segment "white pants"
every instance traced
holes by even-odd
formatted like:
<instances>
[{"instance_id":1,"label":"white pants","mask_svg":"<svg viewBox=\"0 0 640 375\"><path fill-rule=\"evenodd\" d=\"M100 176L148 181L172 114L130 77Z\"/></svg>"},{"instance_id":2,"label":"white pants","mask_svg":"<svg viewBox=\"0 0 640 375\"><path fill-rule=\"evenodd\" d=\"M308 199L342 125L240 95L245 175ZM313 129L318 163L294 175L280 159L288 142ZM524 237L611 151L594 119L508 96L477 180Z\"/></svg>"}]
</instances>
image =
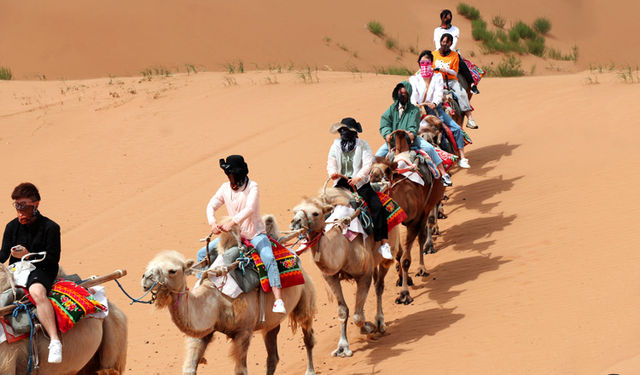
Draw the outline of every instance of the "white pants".
<instances>
[{"instance_id":1,"label":"white pants","mask_svg":"<svg viewBox=\"0 0 640 375\"><path fill-rule=\"evenodd\" d=\"M458 99L458 103L462 112L466 112L471 110L471 108L468 96L465 90L461 87L460 83L456 80L449 80L449 85L452 91L453 90L455 94Z\"/></svg>"}]
</instances>

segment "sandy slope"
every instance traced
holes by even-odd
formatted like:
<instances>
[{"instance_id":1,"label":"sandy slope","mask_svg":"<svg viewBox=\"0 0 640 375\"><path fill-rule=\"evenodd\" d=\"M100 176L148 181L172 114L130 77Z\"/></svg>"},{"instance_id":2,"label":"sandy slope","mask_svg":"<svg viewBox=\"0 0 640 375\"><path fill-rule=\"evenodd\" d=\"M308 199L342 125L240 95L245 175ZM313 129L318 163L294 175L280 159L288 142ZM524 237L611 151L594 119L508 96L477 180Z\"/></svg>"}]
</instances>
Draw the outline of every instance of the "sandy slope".
<instances>
[{"instance_id":1,"label":"sandy slope","mask_svg":"<svg viewBox=\"0 0 640 375\"><path fill-rule=\"evenodd\" d=\"M455 173L447 210L451 217L440 224L444 234L436 241L439 252L426 258L433 276L418 281L411 291L416 300L411 306L395 306L395 276L387 277L385 312L389 323L388 336L369 341L350 330L354 358L336 359L329 356L338 340L334 303L328 299L323 280L308 255L302 257L318 288L316 366L320 374L379 374L428 372L440 374L580 374L637 373L640 369L640 326L635 316L640 306L639 282L634 219L640 212L635 188L640 181L640 154L635 148L640 131L632 109L639 86L622 83L615 75L582 73L566 76L484 80L482 95L474 98L480 130L470 132L474 141L468 152L472 169ZM63 232L63 265L74 272L103 273L125 266L130 274L122 282L134 294L139 294L139 278L148 260L161 249L174 249L193 255L206 228L204 205L223 179L216 160L231 153L243 153L249 164L251 177L260 182L262 211L274 213L284 227L290 219L289 209L304 195L314 194L323 182L326 153L331 140L327 127L347 114L358 118L365 128L364 139L378 146L378 117L390 103L390 92L398 77L321 72L307 85L294 73L273 74L257 72L233 76L235 85L222 73L204 73L141 81L133 78L56 82L0 82L0 157L3 161L0 189L7 197L0 214L7 222L14 214L7 195L18 181L31 180L40 187L43 197L42 211L61 224ZM182 336L170 321L168 313L143 305L129 306L114 284L107 287L110 295L124 310L130 319L129 374L179 374L183 355ZM300 373L305 366L301 336L281 330L279 373ZM219 338L209 349L203 374L231 373L227 341ZM250 373L263 372L265 353L260 337L256 337L250 351ZM368 317L372 317L373 300L368 300ZM589 76L600 84L587 84Z\"/></svg>"},{"instance_id":2,"label":"sandy slope","mask_svg":"<svg viewBox=\"0 0 640 375\"><path fill-rule=\"evenodd\" d=\"M93 2L70 0L62 3L39 0L23 2L0 0L0 65L12 69L15 79L69 79L139 75L142 70L157 68L185 72L187 64L194 65L198 70L225 71L230 63L237 68L241 60L246 70L293 67L299 70L307 67L338 71L358 70L372 72L384 66L403 66L414 69L416 57L410 50L432 49L433 30L439 23L438 13L444 8L454 9L457 3L443 1L427 2L416 0L399 2L355 0L349 2L334 0L311 3L289 0L223 2L191 0L152 0ZM608 1L606 7L599 1L559 1L545 0L535 2L474 0L468 2L478 8L489 25L494 15L501 15L511 24L521 19L528 23L541 16L548 17L553 25L546 44L568 54L574 44L579 47L579 64L529 57L523 60L528 72L535 65L535 74L547 74L585 69L590 64L639 64L640 56L633 46L638 29L635 16L640 9L637 2L626 0ZM455 14L454 22L462 31L460 47L468 57L475 54L474 61L483 65L501 61L502 55L481 55L479 46L472 40L470 22ZM378 20L398 46L391 50L387 49L383 40L366 31L366 23Z\"/></svg>"}]
</instances>

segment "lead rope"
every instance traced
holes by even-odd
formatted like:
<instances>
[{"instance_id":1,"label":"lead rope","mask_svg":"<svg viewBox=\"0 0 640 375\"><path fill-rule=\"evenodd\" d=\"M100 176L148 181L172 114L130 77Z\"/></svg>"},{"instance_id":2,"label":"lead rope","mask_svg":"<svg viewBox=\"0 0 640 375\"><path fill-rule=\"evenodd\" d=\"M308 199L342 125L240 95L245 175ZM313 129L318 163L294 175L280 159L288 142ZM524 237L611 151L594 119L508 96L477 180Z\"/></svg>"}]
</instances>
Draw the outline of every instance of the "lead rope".
<instances>
[{"instance_id":1,"label":"lead rope","mask_svg":"<svg viewBox=\"0 0 640 375\"><path fill-rule=\"evenodd\" d=\"M117 279L114 279L121 291L132 301L129 305L133 305L134 303L153 304L153 303L155 299L153 295L149 301L142 301L143 298L149 293L150 293L158 282L156 280L153 284L149 290L140 297L138 298L134 298L130 296L122 286Z\"/></svg>"},{"instance_id":2,"label":"lead rope","mask_svg":"<svg viewBox=\"0 0 640 375\"><path fill-rule=\"evenodd\" d=\"M30 308L32 303L25 303L17 302L13 304L17 306L14 310L12 314L14 318L17 317L18 313L23 310L27 313L27 316L29 320L30 325L29 348L29 352L27 372L26 374L29 375L33 369L33 361L34 363L33 355L33 351L34 345L33 338L35 329L34 327L33 320L35 317L33 313Z\"/></svg>"}]
</instances>

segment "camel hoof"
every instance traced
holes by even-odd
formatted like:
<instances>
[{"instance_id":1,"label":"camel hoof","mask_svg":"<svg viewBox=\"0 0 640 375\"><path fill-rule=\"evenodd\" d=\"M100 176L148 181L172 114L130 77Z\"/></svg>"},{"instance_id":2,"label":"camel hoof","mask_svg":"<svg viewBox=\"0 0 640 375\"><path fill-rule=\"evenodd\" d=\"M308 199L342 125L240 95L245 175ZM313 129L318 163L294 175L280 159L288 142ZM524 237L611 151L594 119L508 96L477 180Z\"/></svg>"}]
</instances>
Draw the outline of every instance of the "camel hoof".
<instances>
[{"instance_id":1,"label":"camel hoof","mask_svg":"<svg viewBox=\"0 0 640 375\"><path fill-rule=\"evenodd\" d=\"M434 248L433 244L430 244L425 247L424 254L434 254L436 253L435 246Z\"/></svg>"},{"instance_id":2,"label":"camel hoof","mask_svg":"<svg viewBox=\"0 0 640 375\"><path fill-rule=\"evenodd\" d=\"M199 360L198 364L206 364L204 365L208 364L208 362L206 358L204 357L203 357Z\"/></svg>"},{"instance_id":3,"label":"camel hoof","mask_svg":"<svg viewBox=\"0 0 640 375\"><path fill-rule=\"evenodd\" d=\"M331 356L334 357L340 357L342 358L347 357L351 357L353 354L351 350L347 347L339 347L331 353Z\"/></svg>"},{"instance_id":4,"label":"camel hoof","mask_svg":"<svg viewBox=\"0 0 640 375\"><path fill-rule=\"evenodd\" d=\"M413 281L411 277L407 277L407 284L408 286L412 286L414 285Z\"/></svg>"},{"instance_id":5,"label":"camel hoof","mask_svg":"<svg viewBox=\"0 0 640 375\"><path fill-rule=\"evenodd\" d=\"M403 291L399 294L401 295L395 300L396 304L403 304L407 305L413 302L413 298L410 296L409 291Z\"/></svg>"},{"instance_id":6,"label":"camel hoof","mask_svg":"<svg viewBox=\"0 0 640 375\"><path fill-rule=\"evenodd\" d=\"M365 322L365 324L361 327L360 332L360 333L364 335L368 335L373 333L376 332L376 327L373 323L369 322Z\"/></svg>"},{"instance_id":7,"label":"camel hoof","mask_svg":"<svg viewBox=\"0 0 640 375\"><path fill-rule=\"evenodd\" d=\"M403 286L402 285L402 279L400 278L399 277L396 283L396 286L399 287Z\"/></svg>"},{"instance_id":8,"label":"camel hoof","mask_svg":"<svg viewBox=\"0 0 640 375\"><path fill-rule=\"evenodd\" d=\"M447 219L448 217L447 215L441 212L438 212L438 219Z\"/></svg>"},{"instance_id":9,"label":"camel hoof","mask_svg":"<svg viewBox=\"0 0 640 375\"><path fill-rule=\"evenodd\" d=\"M379 319L378 321L377 319L377 328L378 332L382 334L386 332L386 324L385 324L383 319Z\"/></svg>"},{"instance_id":10,"label":"camel hoof","mask_svg":"<svg viewBox=\"0 0 640 375\"><path fill-rule=\"evenodd\" d=\"M424 269L419 269L419 270L416 274L417 278L419 275L420 277L429 276L429 273Z\"/></svg>"}]
</instances>

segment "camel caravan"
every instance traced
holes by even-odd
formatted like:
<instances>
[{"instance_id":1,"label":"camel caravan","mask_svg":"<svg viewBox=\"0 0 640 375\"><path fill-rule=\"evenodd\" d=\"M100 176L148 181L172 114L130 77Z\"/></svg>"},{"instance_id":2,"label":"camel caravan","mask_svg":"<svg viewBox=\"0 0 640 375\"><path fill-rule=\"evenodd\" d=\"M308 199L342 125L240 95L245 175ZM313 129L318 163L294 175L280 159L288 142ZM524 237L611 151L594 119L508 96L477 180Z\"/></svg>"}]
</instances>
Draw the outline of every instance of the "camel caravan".
<instances>
[{"instance_id":1,"label":"camel caravan","mask_svg":"<svg viewBox=\"0 0 640 375\"><path fill-rule=\"evenodd\" d=\"M369 144L358 136L365 130L355 118L346 117L328 128L334 136L327 158L327 178L319 191L293 207L289 231L280 231L274 216L260 217L259 183L249 178L249 168L242 155L232 155L218 161L226 179L207 204L206 211L210 232L195 261L174 250L157 254L148 264L141 281L144 296L131 301L138 302L148 294L157 309L167 309L175 326L186 335L183 375L196 375L199 365L206 363L205 352L217 331L231 339L235 375L248 374L247 354L254 331L262 332L267 353L266 374L274 374L279 360L277 338L285 318L294 332L300 329L307 356L305 375L315 375L313 348L315 344L313 325L316 312L316 287L302 265L303 252L317 267L336 300L340 331L337 348L328 354L338 357L352 357L347 334L350 311L343 294L342 281L353 281L356 286L355 305L351 316L360 333L369 337L386 333L383 299L385 279L390 267L396 264L398 293L395 304L413 303L409 287L415 283L410 274L413 243L418 240L419 265L415 277L428 276L423 255L435 253L434 236L439 234L438 219L446 218L443 209L446 188L454 184L449 173L454 167L471 168L464 149L472 141L462 127L466 117L466 128L477 129L469 101L484 73L454 50L460 32L451 23L451 11L441 12L442 25L434 31L435 50L421 52L418 59L419 70L406 81L399 82L391 91L392 102L381 116L379 130L383 143L374 154ZM39 211L40 193L32 183L16 185L11 197L18 216L7 224L0 252L0 375L44 374L49 375L86 374L115 375L125 373L127 338L127 319L122 310L106 299L102 283L124 276L126 271L86 279L64 273L60 268L60 226ZM372 322L366 319L364 306L372 283L376 294L376 309ZM225 205L228 216L218 222L215 215ZM198 278L194 287L188 288L190 274Z\"/></svg>"}]
</instances>

